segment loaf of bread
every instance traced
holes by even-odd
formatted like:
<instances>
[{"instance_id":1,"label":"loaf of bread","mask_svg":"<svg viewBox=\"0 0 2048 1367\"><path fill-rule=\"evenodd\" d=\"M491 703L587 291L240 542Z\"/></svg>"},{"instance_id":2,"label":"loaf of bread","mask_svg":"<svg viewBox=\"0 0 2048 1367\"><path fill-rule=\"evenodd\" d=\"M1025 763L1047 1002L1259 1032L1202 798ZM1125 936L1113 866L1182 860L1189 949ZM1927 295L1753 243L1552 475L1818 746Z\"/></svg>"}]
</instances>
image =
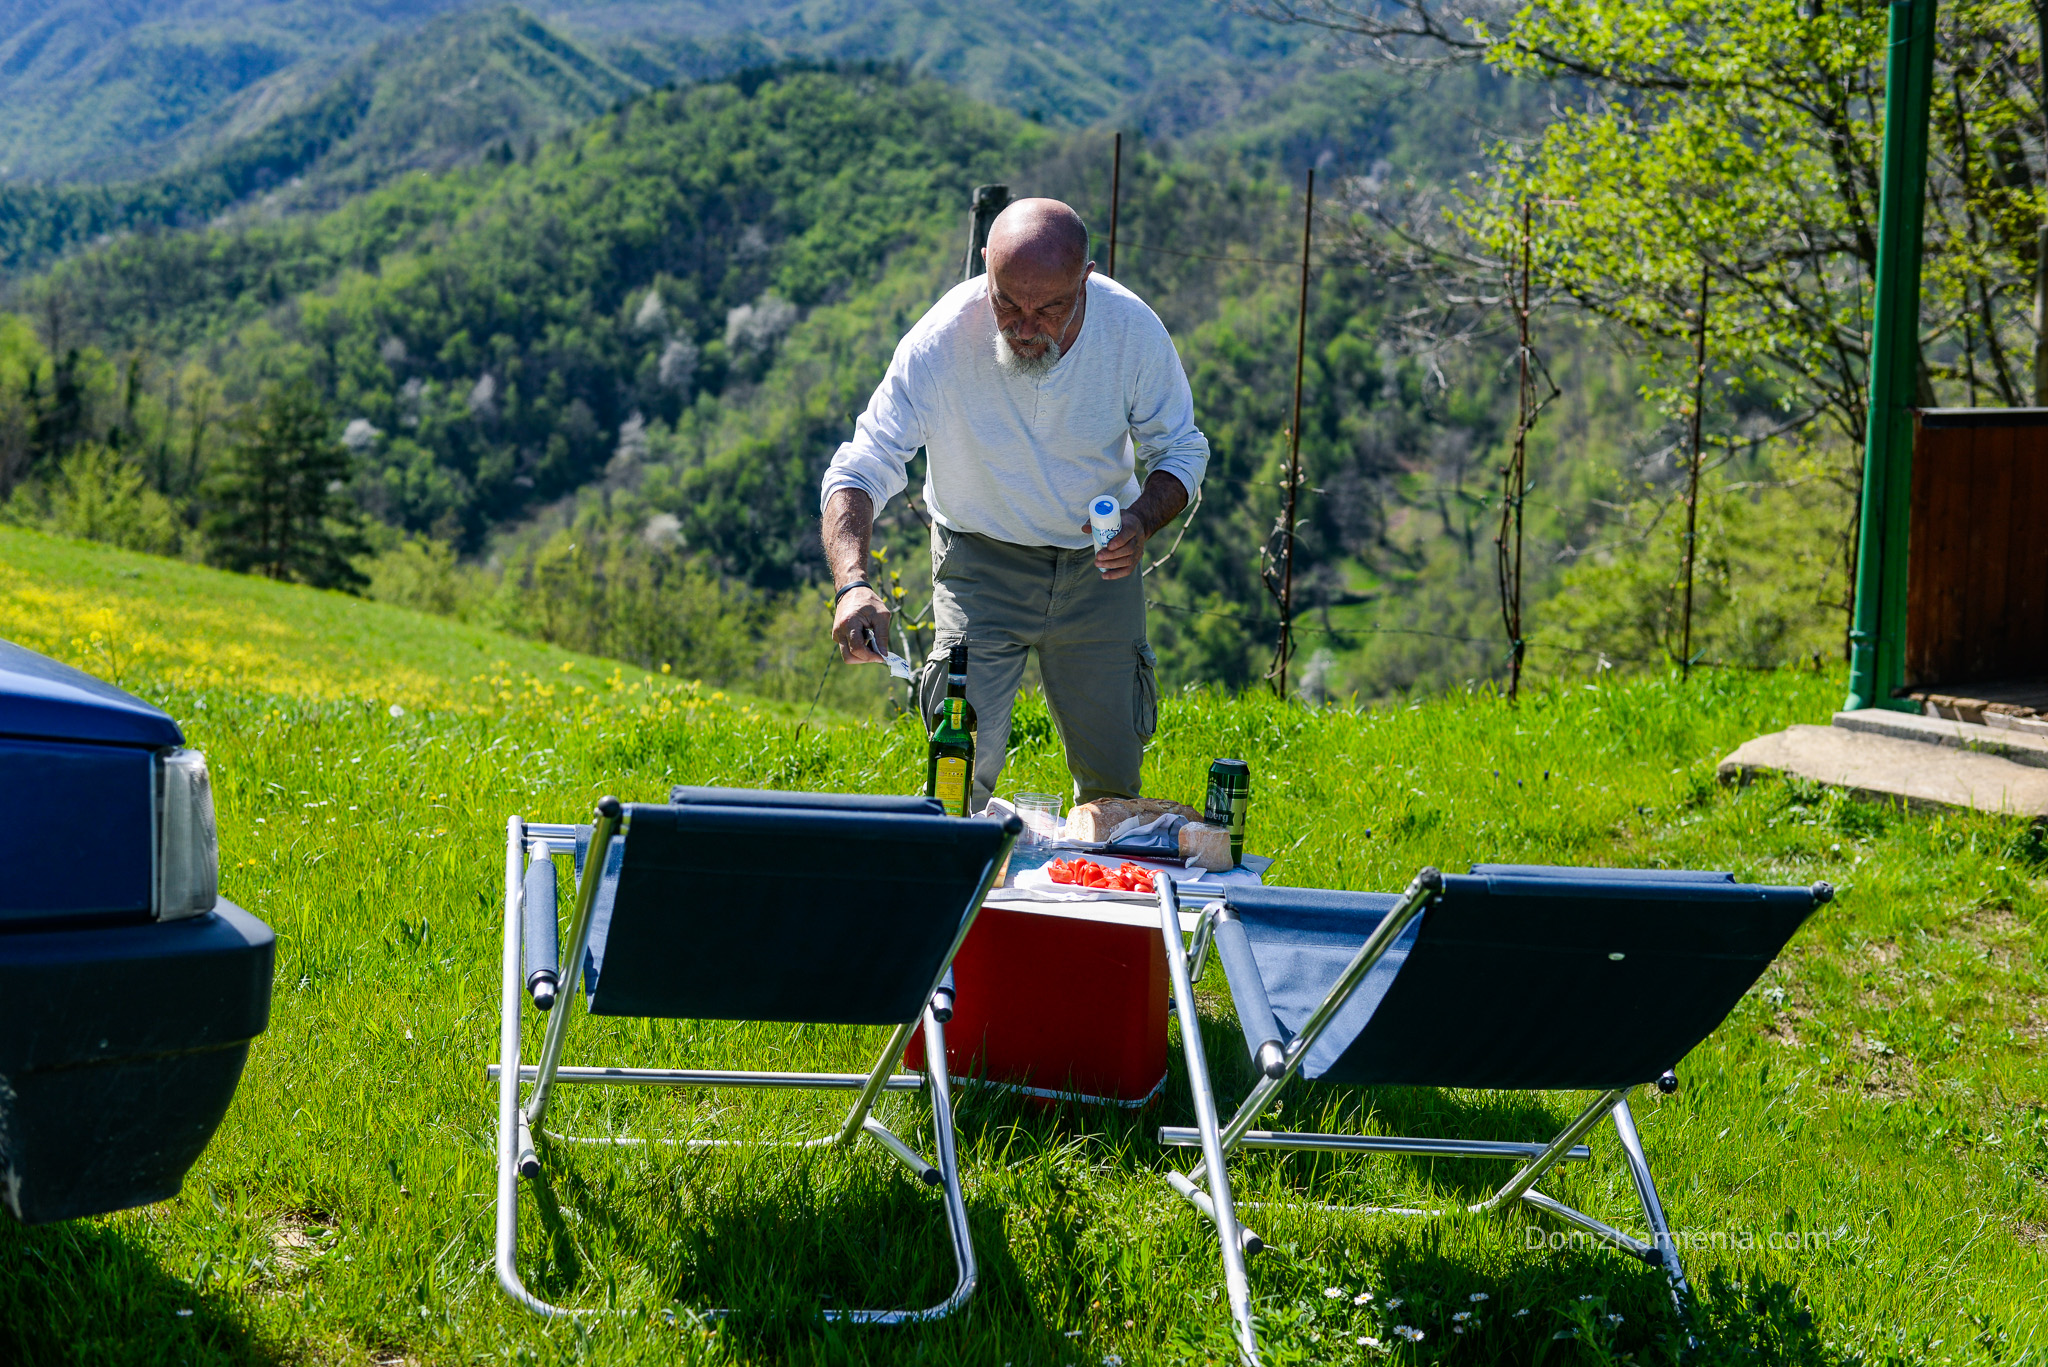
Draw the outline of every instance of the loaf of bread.
<instances>
[{"instance_id":1,"label":"loaf of bread","mask_svg":"<svg viewBox=\"0 0 2048 1367\"><path fill-rule=\"evenodd\" d=\"M1224 871L1233 867L1230 833L1227 829L1191 821L1178 830L1179 850L1181 857L1193 865L1209 871Z\"/></svg>"},{"instance_id":2,"label":"loaf of bread","mask_svg":"<svg viewBox=\"0 0 2048 1367\"><path fill-rule=\"evenodd\" d=\"M1071 840L1093 843L1105 842L1117 826L1134 817L1141 817L1147 820L1168 813L1184 816L1191 822L1200 821L1201 813L1184 804L1156 799L1124 798L1120 799L1102 799L1075 807L1066 818L1065 835Z\"/></svg>"}]
</instances>

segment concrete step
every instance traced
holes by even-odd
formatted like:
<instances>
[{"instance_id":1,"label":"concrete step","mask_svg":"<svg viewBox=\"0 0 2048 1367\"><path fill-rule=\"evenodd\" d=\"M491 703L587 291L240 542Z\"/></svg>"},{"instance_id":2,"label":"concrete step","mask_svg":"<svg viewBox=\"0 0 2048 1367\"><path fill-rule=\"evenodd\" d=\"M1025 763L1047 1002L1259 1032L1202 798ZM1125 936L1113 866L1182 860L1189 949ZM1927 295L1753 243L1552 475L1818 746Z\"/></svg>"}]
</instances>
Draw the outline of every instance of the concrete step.
<instances>
[{"instance_id":1,"label":"concrete step","mask_svg":"<svg viewBox=\"0 0 2048 1367\"><path fill-rule=\"evenodd\" d=\"M2024 716L1987 711L1983 715L1985 725L1990 728L2009 731L2048 739L2048 719L2037 715Z\"/></svg>"},{"instance_id":2,"label":"concrete step","mask_svg":"<svg viewBox=\"0 0 2048 1367\"><path fill-rule=\"evenodd\" d=\"M1955 686L1963 691L1953 693L1922 687L1904 695L1919 705L1918 709L1925 715L1955 721L2013 727L2048 735L2048 679L2026 679Z\"/></svg>"},{"instance_id":3,"label":"concrete step","mask_svg":"<svg viewBox=\"0 0 2048 1367\"><path fill-rule=\"evenodd\" d=\"M1903 801L1913 809L1967 808L2048 818L2048 770L1988 753L1843 726L1796 725L1746 742L1721 762L1717 773L1723 782L1748 782L1761 772L1791 774L1877 800Z\"/></svg>"},{"instance_id":4,"label":"concrete step","mask_svg":"<svg viewBox=\"0 0 2048 1367\"><path fill-rule=\"evenodd\" d=\"M2048 768L2048 734L2036 734L2027 730L1956 721L1885 709L1871 708L1834 713L1833 724L1837 728L1993 755L2027 766Z\"/></svg>"}]
</instances>

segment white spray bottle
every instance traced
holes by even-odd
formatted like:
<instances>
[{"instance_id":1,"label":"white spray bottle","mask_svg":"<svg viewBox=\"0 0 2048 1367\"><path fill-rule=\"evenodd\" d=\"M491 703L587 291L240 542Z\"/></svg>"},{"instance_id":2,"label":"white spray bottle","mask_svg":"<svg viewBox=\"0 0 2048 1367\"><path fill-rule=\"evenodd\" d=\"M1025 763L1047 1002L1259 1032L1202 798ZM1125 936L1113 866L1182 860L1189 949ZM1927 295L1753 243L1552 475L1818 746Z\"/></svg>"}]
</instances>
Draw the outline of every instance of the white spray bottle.
<instances>
[{"instance_id":1,"label":"white spray bottle","mask_svg":"<svg viewBox=\"0 0 2048 1367\"><path fill-rule=\"evenodd\" d=\"M1122 530L1121 507L1118 499L1110 495L1104 495L1092 500L1089 509L1089 523L1094 544L1098 553L1107 547Z\"/></svg>"}]
</instances>

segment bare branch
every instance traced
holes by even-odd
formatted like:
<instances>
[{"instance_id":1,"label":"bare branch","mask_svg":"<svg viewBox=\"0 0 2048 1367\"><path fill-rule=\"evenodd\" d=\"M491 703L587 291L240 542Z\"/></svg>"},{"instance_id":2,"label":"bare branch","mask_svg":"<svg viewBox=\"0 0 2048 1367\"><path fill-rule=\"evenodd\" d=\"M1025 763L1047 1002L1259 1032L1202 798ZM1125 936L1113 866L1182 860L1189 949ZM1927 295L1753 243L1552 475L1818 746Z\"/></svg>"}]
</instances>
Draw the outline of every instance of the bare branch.
<instances>
[{"instance_id":1,"label":"bare branch","mask_svg":"<svg viewBox=\"0 0 2048 1367\"><path fill-rule=\"evenodd\" d=\"M1397 66L1426 69L1479 61L1492 46L1492 30L1511 10L1507 5L1486 0L1469 0L1465 3L1434 3L1430 0L1392 0L1386 3L1347 3L1343 0L1248 0L1232 7L1245 14L1278 24L1318 29L1332 36L1338 47L1351 55L1384 61Z\"/></svg>"}]
</instances>

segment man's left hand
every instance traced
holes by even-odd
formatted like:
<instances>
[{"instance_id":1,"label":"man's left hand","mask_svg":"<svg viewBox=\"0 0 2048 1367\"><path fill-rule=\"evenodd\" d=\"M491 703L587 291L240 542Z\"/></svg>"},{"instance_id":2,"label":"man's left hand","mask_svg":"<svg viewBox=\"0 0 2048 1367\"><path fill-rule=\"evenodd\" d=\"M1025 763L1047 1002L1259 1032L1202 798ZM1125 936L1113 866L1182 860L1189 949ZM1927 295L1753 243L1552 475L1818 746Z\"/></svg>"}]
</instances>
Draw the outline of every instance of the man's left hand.
<instances>
[{"instance_id":1,"label":"man's left hand","mask_svg":"<svg viewBox=\"0 0 2048 1367\"><path fill-rule=\"evenodd\" d=\"M1105 547L1097 552L1095 562L1103 578L1112 580L1128 576L1135 571L1148 536L1143 523L1129 508L1122 510L1121 520L1122 525L1118 535ZM1092 530L1084 522L1083 531Z\"/></svg>"}]
</instances>

